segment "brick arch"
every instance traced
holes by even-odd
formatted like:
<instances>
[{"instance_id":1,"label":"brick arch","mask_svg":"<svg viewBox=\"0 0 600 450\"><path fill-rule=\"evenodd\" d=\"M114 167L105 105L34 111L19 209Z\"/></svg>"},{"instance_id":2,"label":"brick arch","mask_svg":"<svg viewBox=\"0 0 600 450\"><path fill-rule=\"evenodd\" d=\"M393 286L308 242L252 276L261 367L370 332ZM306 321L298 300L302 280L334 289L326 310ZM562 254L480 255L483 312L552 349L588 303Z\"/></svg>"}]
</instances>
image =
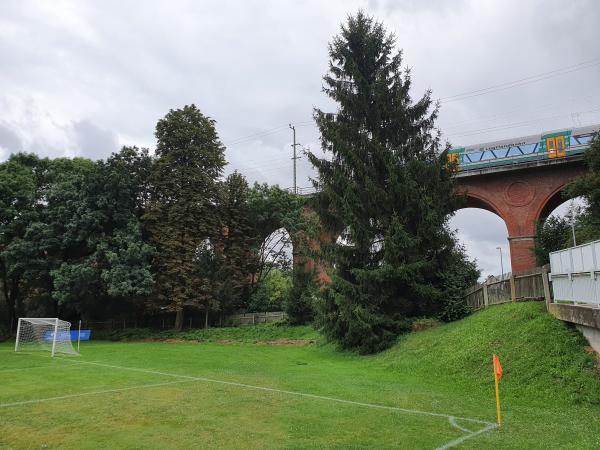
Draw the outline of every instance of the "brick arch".
<instances>
[{"instance_id":1,"label":"brick arch","mask_svg":"<svg viewBox=\"0 0 600 450\"><path fill-rule=\"evenodd\" d=\"M563 203L573 198L573 196L569 195L565 192L565 188L570 183L568 182L558 188L546 198L537 214L537 222L543 221L559 206Z\"/></svg>"},{"instance_id":2,"label":"brick arch","mask_svg":"<svg viewBox=\"0 0 600 450\"><path fill-rule=\"evenodd\" d=\"M471 192L464 192L463 195L464 202L458 210L470 208L482 209L491 212L495 214L504 220L500 212L500 209L496 206L491 198L487 198L483 195Z\"/></svg>"},{"instance_id":3,"label":"brick arch","mask_svg":"<svg viewBox=\"0 0 600 450\"><path fill-rule=\"evenodd\" d=\"M516 272L532 269L536 264L534 252L536 226L539 220L544 218L557 206L564 201L562 190L586 169L582 163L572 163L568 164L557 164L539 167L535 166L517 170L509 170L471 174L464 176L456 176L456 191L465 196L469 205L489 210L497 214L504 220L507 227L512 270Z\"/></svg>"}]
</instances>

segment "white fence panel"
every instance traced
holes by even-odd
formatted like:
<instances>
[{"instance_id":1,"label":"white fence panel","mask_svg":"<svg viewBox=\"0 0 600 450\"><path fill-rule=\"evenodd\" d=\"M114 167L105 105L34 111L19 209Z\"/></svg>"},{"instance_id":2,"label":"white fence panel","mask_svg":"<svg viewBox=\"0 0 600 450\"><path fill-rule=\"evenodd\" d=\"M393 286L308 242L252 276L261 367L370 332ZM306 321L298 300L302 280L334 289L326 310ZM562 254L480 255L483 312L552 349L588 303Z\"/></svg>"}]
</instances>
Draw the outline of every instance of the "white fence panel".
<instances>
[{"instance_id":1,"label":"white fence panel","mask_svg":"<svg viewBox=\"0 0 600 450\"><path fill-rule=\"evenodd\" d=\"M600 305L600 268L597 264L600 260L600 241L595 241L590 243L550 253L551 276L555 301L565 301Z\"/></svg>"}]
</instances>

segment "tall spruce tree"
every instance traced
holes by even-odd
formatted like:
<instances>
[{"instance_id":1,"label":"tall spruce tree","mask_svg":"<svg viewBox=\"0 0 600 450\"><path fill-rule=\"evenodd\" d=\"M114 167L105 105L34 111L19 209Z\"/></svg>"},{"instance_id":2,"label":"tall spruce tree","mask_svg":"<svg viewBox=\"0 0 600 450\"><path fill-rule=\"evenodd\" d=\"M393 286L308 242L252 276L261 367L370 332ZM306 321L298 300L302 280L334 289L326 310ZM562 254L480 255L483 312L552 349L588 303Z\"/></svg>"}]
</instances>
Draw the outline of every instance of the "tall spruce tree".
<instances>
[{"instance_id":1,"label":"tall spruce tree","mask_svg":"<svg viewBox=\"0 0 600 450\"><path fill-rule=\"evenodd\" d=\"M325 159L310 153L309 159L318 171L318 179L313 182L320 193L318 201L321 217L328 227L344 230L340 239L327 249L324 255L334 269L332 283L322 294L318 320L324 332L343 347L366 352L377 351L389 345L404 328L408 317L438 314L442 306L444 263L454 256L455 242L447 227L447 220L455 206L451 178L434 124L438 107L433 104L429 92L415 102L410 98L411 79L409 71L401 69L402 57L393 35L387 33L382 24L360 12L347 20L329 46L329 71L324 77L324 91L338 106L335 114L316 109L314 116L320 132Z\"/></svg>"},{"instance_id":2,"label":"tall spruce tree","mask_svg":"<svg viewBox=\"0 0 600 450\"><path fill-rule=\"evenodd\" d=\"M150 178L150 199L145 218L151 241L157 250L157 292L159 300L170 310L176 312L175 329L181 329L185 306L208 308L209 297L205 294L207 282L198 275L198 253L203 244L220 233L218 216L216 212L219 193L219 179L225 166L224 147L220 141L215 128L215 121L203 115L194 104L171 111L157 123L155 135L157 139L156 159Z\"/></svg>"}]
</instances>

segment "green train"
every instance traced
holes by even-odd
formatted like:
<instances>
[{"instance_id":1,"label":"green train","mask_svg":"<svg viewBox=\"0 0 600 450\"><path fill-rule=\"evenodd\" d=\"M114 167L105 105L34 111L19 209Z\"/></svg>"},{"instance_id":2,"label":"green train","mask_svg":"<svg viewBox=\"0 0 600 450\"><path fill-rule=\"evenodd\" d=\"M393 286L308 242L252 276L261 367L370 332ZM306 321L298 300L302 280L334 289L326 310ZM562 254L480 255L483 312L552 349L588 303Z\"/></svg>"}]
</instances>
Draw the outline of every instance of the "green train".
<instances>
[{"instance_id":1,"label":"green train","mask_svg":"<svg viewBox=\"0 0 600 450\"><path fill-rule=\"evenodd\" d=\"M524 137L462 147L449 150L448 157L450 163L456 164L456 171L466 171L505 165L513 165L536 160L563 158L578 154L584 153L600 129L600 125L582 127L558 130Z\"/></svg>"}]
</instances>

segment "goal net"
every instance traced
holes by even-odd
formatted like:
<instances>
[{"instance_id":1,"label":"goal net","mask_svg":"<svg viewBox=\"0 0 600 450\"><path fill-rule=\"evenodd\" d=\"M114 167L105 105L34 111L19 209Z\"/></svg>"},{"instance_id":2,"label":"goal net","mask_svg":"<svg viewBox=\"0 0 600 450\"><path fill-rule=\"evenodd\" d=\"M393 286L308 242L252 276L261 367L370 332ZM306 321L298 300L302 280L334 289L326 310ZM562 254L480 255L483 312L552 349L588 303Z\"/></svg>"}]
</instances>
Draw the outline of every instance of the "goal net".
<instances>
[{"instance_id":1,"label":"goal net","mask_svg":"<svg viewBox=\"0 0 600 450\"><path fill-rule=\"evenodd\" d=\"M64 321L57 318L19 318L15 346L15 351L24 350L33 350L50 351L53 357L56 353L61 353L74 355L78 355L71 343L72 339L70 328L71 326L70 322Z\"/></svg>"}]
</instances>

